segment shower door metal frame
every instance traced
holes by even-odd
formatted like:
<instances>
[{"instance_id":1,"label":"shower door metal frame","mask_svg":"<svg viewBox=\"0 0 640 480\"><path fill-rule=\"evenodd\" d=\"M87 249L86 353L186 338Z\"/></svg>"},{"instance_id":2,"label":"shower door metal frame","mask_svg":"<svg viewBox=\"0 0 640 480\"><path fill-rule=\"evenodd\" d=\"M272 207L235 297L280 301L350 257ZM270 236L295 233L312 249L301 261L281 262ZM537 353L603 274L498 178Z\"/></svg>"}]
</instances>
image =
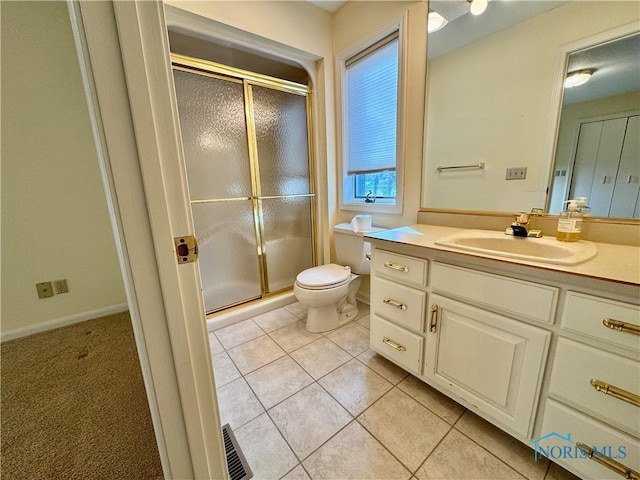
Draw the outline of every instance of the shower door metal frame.
<instances>
[{"instance_id":1,"label":"shower door metal frame","mask_svg":"<svg viewBox=\"0 0 640 480\"><path fill-rule=\"evenodd\" d=\"M257 251L260 278L261 294L259 298L265 298L291 289L289 287L275 291L269 291L267 254L264 230L263 200L287 198L310 197L312 265L316 265L317 254L315 230L316 226L316 203L314 145L312 115L312 91L310 86L204 60L171 52L172 69L242 84L243 88L252 197L242 197L190 200L190 204L248 200L252 200ZM309 171L309 193L301 194L262 196L260 177L260 168L254 116L253 85L306 97L307 144ZM207 312L211 313L233 307L257 299L251 298Z\"/></svg>"}]
</instances>

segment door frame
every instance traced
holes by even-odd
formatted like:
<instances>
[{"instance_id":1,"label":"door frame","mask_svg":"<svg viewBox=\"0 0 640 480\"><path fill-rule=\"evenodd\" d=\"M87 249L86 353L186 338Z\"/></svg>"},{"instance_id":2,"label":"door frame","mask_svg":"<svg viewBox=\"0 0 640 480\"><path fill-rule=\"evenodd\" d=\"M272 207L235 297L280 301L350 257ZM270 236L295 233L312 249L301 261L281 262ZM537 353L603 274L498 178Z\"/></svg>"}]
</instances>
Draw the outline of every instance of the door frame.
<instances>
[{"instance_id":1,"label":"door frame","mask_svg":"<svg viewBox=\"0 0 640 480\"><path fill-rule=\"evenodd\" d=\"M96 145L144 379L165 478L228 478L202 297L198 262L178 265L173 237L193 235L188 199L169 57L169 49L162 2L101 2L68 0L69 7Z\"/></svg>"},{"instance_id":2,"label":"door frame","mask_svg":"<svg viewBox=\"0 0 640 480\"><path fill-rule=\"evenodd\" d=\"M548 187L552 186L554 178L554 169L558 145L560 124L563 105L564 81L566 74L569 56L572 53L623 37L638 32L638 22L632 22L615 28L602 32L559 46L557 50L553 81L551 85L550 109L547 118L547 126L543 162L540 172L540 188L537 203L544 206L546 212L550 209L551 191ZM564 194L569 193L566 188Z\"/></svg>"}]
</instances>

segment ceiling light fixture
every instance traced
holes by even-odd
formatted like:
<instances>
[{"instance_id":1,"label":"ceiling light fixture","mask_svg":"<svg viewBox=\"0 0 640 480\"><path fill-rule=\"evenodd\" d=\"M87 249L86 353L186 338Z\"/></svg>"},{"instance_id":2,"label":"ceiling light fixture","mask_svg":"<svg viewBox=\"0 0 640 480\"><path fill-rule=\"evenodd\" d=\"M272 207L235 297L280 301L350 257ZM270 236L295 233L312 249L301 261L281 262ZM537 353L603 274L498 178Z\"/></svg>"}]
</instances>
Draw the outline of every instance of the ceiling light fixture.
<instances>
[{"instance_id":1,"label":"ceiling light fixture","mask_svg":"<svg viewBox=\"0 0 640 480\"><path fill-rule=\"evenodd\" d=\"M438 13L431 10L428 14L428 33L432 33L437 31L444 27L448 22L444 17Z\"/></svg>"},{"instance_id":2,"label":"ceiling light fixture","mask_svg":"<svg viewBox=\"0 0 640 480\"><path fill-rule=\"evenodd\" d=\"M565 79L564 86L566 88L570 88L578 86L583 84L587 82L595 71L594 69L582 69L584 70L579 70L568 73Z\"/></svg>"},{"instance_id":3,"label":"ceiling light fixture","mask_svg":"<svg viewBox=\"0 0 640 480\"><path fill-rule=\"evenodd\" d=\"M470 13L477 16L477 15L481 15L487 8L488 4L488 0L466 0L471 3L470 8Z\"/></svg>"}]
</instances>

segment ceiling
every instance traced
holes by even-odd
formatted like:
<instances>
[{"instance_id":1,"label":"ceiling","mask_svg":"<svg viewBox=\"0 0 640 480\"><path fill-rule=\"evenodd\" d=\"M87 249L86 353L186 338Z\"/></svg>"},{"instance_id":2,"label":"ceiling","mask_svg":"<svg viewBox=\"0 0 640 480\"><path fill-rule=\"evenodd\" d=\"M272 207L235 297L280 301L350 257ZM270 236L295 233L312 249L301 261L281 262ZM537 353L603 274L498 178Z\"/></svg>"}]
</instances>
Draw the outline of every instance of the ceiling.
<instances>
[{"instance_id":1,"label":"ceiling","mask_svg":"<svg viewBox=\"0 0 640 480\"><path fill-rule=\"evenodd\" d=\"M428 50L428 58L432 59L480 39L517 24L527 19L563 5L567 1L520 0L522 1L496 0L490 1L485 12L481 15L475 16L469 13L469 3L465 0L430 0L429 9L442 15L449 23L443 28L429 35Z\"/></svg>"},{"instance_id":2,"label":"ceiling","mask_svg":"<svg viewBox=\"0 0 640 480\"><path fill-rule=\"evenodd\" d=\"M608 96L636 91L640 90L640 33L570 54L567 71L570 72L583 69L594 69L595 71L590 80L583 86L565 89L563 103L568 104L591 100Z\"/></svg>"},{"instance_id":3,"label":"ceiling","mask_svg":"<svg viewBox=\"0 0 640 480\"><path fill-rule=\"evenodd\" d=\"M490 0L486 12L479 16L469 14L469 2L465 0L429 0L429 10L437 12L445 18L449 23L439 31L429 34L428 49L428 56L430 60L473 42L565 4L569 0ZM586 68L595 68L596 72L588 83L589 88L575 88L565 90L564 103L568 104L636 90L640 90L640 68L637 63L640 56L640 34L629 39L573 53L570 57L568 71ZM328 12L335 12L348 2L347 1L327 0L306 0Z\"/></svg>"},{"instance_id":4,"label":"ceiling","mask_svg":"<svg viewBox=\"0 0 640 480\"><path fill-rule=\"evenodd\" d=\"M430 0L430 9L441 14L449 23L439 31L429 34L428 49L428 56L430 60L504 29L563 5L566 1L514 0L490 0L486 13L476 17L468 13L469 9L467 0ZM564 105L640 90L640 35L635 35L630 37L572 53L569 57L568 72L589 68L597 70L588 83L582 86L564 90L563 101Z\"/></svg>"},{"instance_id":5,"label":"ceiling","mask_svg":"<svg viewBox=\"0 0 640 480\"><path fill-rule=\"evenodd\" d=\"M313 4L327 11L331 12L335 12L345 4L347 3L347 1L329 0L307 0L308 2Z\"/></svg>"}]
</instances>

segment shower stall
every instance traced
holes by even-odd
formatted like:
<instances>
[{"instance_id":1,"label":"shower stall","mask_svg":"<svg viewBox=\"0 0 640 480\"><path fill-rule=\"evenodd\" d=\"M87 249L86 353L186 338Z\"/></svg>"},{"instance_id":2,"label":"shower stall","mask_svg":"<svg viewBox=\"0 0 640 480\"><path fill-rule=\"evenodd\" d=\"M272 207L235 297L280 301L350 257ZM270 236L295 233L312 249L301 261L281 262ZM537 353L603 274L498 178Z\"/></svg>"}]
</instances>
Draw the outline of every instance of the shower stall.
<instances>
[{"instance_id":1,"label":"shower stall","mask_svg":"<svg viewBox=\"0 0 640 480\"><path fill-rule=\"evenodd\" d=\"M171 54L193 220L199 244L199 259L205 305L208 313L274 294L290 288L299 272L315 264L314 231L315 196L312 179L312 165L310 133L310 94L308 86L177 54Z\"/></svg>"}]
</instances>

